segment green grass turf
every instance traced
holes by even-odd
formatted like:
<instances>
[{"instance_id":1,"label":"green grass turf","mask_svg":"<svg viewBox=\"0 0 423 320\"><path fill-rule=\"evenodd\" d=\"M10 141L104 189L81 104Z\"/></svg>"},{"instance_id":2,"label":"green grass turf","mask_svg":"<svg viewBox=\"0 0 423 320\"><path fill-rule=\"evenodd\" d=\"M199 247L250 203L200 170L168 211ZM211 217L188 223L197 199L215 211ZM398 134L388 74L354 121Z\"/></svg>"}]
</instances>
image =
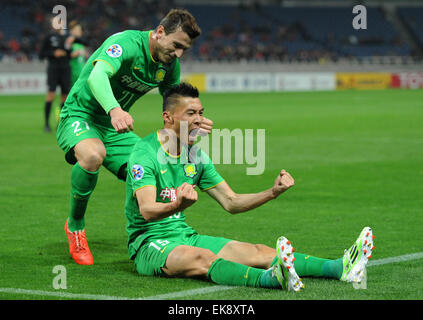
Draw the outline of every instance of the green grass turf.
<instances>
[{"instance_id":1,"label":"green grass turf","mask_svg":"<svg viewBox=\"0 0 423 320\"><path fill-rule=\"evenodd\" d=\"M297 251L321 257L337 258L350 246L365 225L372 226L376 237L374 260L423 251L423 91L389 90L385 91L355 91L283 93L203 94L202 99L208 117L214 120L214 128L266 129L265 172L258 176L246 176L246 168L251 165L216 165L218 169L235 191L241 193L257 192L270 187L281 168L290 171L297 184L280 198L250 212L232 216L223 211L217 203L205 194L200 193L199 201L187 211L188 222L201 233L274 246L279 235L284 235L292 241ZM210 282L190 279L169 279L138 276L127 254L124 213L124 185L103 167L86 216L86 231L95 262L94 266L78 266L70 259L63 227L68 214L70 166L66 163L54 135L43 132L43 96L2 96L0 100L0 215L0 288L18 288L32 290L55 291L52 286L54 265L64 265L67 270L67 293L104 295L137 298L213 286ZM352 285L332 280L305 278L305 291L298 294L263 289L239 288L202 295L182 297L188 299L423 299L422 259L368 268L367 290L354 290ZM143 137L161 126L161 101L159 95L147 95L136 103L131 112L135 119L135 132ZM0 299L60 299L55 297L0 293Z\"/></svg>"}]
</instances>

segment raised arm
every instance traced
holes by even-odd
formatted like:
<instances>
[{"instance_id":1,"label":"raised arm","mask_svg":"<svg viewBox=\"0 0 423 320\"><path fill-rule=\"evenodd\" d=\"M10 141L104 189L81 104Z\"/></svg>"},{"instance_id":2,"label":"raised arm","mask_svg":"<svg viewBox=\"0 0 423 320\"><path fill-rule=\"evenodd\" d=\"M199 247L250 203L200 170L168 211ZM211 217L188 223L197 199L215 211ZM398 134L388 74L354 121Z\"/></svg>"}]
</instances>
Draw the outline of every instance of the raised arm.
<instances>
[{"instance_id":1,"label":"raised arm","mask_svg":"<svg viewBox=\"0 0 423 320\"><path fill-rule=\"evenodd\" d=\"M260 206L269 201L276 198L282 193L294 185L294 180L289 173L284 170L282 170L275 181L273 187L259 193L245 194L236 194L225 181L210 189L205 191L212 197L227 211L233 214L248 211Z\"/></svg>"}]
</instances>

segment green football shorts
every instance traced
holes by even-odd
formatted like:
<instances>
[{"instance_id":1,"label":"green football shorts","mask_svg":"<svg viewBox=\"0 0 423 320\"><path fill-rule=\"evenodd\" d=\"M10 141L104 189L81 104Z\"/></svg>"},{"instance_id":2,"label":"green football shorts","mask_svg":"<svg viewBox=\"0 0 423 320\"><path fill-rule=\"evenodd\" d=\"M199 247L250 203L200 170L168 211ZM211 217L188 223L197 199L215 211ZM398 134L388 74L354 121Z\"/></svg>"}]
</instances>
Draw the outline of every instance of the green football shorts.
<instances>
[{"instance_id":1,"label":"green football shorts","mask_svg":"<svg viewBox=\"0 0 423 320\"><path fill-rule=\"evenodd\" d=\"M102 164L120 179L125 180L127 174L118 175L121 167L127 163L130 153L137 141L141 138L132 132L122 133L117 133L113 127L104 126L87 118L75 117L67 117L60 120L56 136L59 146L65 153L65 158L68 163L75 164L77 161L74 154L74 146L81 141L90 138L97 138L102 141L106 149L106 156Z\"/></svg>"},{"instance_id":2,"label":"green football shorts","mask_svg":"<svg viewBox=\"0 0 423 320\"><path fill-rule=\"evenodd\" d=\"M178 246L183 245L198 247L211 250L216 255L226 244L232 240L221 237L216 237L204 235L200 235L191 228L187 228L186 232L179 230L174 232L170 232L160 235L153 235L145 239L138 251L134 259L137 272L142 275L157 276L165 275L161 268L165 265L167 257L172 250Z\"/></svg>"}]
</instances>

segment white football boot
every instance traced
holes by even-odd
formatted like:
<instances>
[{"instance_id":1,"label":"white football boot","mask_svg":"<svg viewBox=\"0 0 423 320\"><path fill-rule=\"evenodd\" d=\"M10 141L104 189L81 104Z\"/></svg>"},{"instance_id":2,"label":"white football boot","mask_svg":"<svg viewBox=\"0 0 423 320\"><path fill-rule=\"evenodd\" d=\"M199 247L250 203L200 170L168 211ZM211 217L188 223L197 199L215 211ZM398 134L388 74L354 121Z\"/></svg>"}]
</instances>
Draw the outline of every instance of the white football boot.
<instances>
[{"instance_id":1,"label":"white football boot","mask_svg":"<svg viewBox=\"0 0 423 320\"><path fill-rule=\"evenodd\" d=\"M304 285L295 270L294 265L295 258L294 257L294 249L291 244L289 240L282 236L277 241L276 247L278 259L278 263L275 265L274 272L279 282L284 290L297 292L304 288Z\"/></svg>"},{"instance_id":2,"label":"white football boot","mask_svg":"<svg viewBox=\"0 0 423 320\"><path fill-rule=\"evenodd\" d=\"M361 282L363 279L368 261L372 256L372 253L375 247L374 244L374 236L371 227L365 227L362 231L357 239L353 245L347 250L345 250L343 258L343 272L340 280L347 282Z\"/></svg>"}]
</instances>

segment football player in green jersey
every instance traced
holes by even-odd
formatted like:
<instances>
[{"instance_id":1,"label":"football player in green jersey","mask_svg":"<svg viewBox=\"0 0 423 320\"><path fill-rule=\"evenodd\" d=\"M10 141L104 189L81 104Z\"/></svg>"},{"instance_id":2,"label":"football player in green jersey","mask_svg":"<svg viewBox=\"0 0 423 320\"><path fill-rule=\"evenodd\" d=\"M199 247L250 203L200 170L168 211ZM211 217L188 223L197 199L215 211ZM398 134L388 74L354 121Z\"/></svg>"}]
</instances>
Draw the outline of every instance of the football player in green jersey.
<instances>
[{"instance_id":1,"label":"football player in green jersey","mask_svg":"<svg viewBox=\"0 0 423 320\"><path fill-rule=\"evenodd\" d=\"M139 138L132 130L134 121L128 111L135 101L152 89L157 88L161 94L180 82L180 68L179 59L201 32L194 17L187 10L173 9L163 19L155 30L146 31L128 30L112 35L91 55L71 90L61 111L57 135L58 144L65 153L66 161L73 165L71 176L70 211L65 226L71 255L78 264L93 264L93 258L86 239L84 218L89 198L96 185L100 167L103 165L120 179L126 180L126 164L131 150ZM212 121L205 118L200 127L207 133L211 131Z\"/></svg>"},{"instance_id":2,"label":"football player in green jersey","mask_svg":"<svg viewBox=\"0 0 423 320\"><path fill-rule=\"evenodd\" d=\"M218 284L273 288L280 288L291 291L299 291L304 287L300 276L326 277L351 282L359 282L363 279L365 266L374 248L372 230L366 227L351 248L344 252L344 256L335 260L319 258L295 252L290 241L284 237L278 238L275 249L262 244L254 244L199 234L185 222L185 211L198 200L196 187L206 192L220 204L225 210L233 214L248 211L276 198L294 185L294 180L288 172L281 170L270 188L259 193L245 194L235 193L223 178L219 175L209 157L189 139L190 134L199 129L203 119L203 109L197 89L184 82L171 89L164 95L163 112L164 127L137 142L129 158L126 185L126 193L125 214L127 219L128 245L130 258L134 260L137 272L142 275L193 277L201 277L206 278Z\"/></svg>"},{"instance_id":3,"label":"football player in green jersey","mask_svg":"<svg viewBox=\"0 0 423 320\"><path fill-rule=\"evenodd\" d=\"M71 49L70 57L71 77L71 88L78 78L85 64L86 60L86 52L85 45L79 41L77 42L73 42ZM82 26L78 21L74 20L69 23L69 28L71 36L79 40L82 36Z\"/></svg>"}]
</instances>

